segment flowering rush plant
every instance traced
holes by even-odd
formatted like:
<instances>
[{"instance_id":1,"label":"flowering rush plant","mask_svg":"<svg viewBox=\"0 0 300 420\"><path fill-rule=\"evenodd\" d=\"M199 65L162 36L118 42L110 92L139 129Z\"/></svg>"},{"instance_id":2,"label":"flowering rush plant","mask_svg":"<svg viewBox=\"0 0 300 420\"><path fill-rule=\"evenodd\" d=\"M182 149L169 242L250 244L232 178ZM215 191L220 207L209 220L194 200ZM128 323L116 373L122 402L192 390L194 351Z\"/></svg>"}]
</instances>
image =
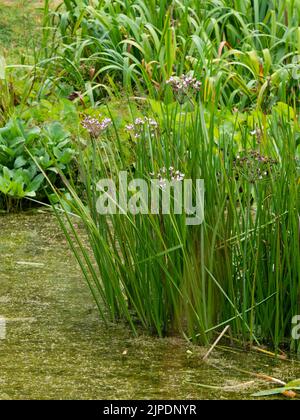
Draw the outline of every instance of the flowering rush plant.
<instances>
[{"instance_id":1,"label":"flowering rush plant","mask_svg":"<svg viewBox=\"0 0 300 420\"><path fill-rule=\"evenodd\" d=\"M181 103L184 99L189 98L193 96L199 92L201 87L202 83L190 74L183 74L180 76L171 76L166 82L167 85L171 86L173 91L177 98Z\"/></svg>"},{"instance_id":2,"label":"flowering rush plant","mask_svg":"<svg viewBox=\"0 0 300 420\"><path fill-rule=\"evenodd\" d=\"M154 137L156 132L158 128L158 123L154 119L146 117L142 118L137 118L135 119L133 124L129 124L125 127L127 131L133 134L134 138L140 138L143 133L148 128L150 132L151 137Z\"/></svg>"},{"instance_id":3,"label":"flowering rush plant","mask_svg":"<svg viewBox=\"0 0 300 420\"><path fill-rule=\"evenodd\" d=\"M98 138L112 123L111 119L109 118L99 119L88 116L86 116L82 121L81 123L83 127L87 130L92 138ZM101 118L101 116L98 117Z\"/></svg>"},{"instance_id":4,"label":"flowering rush plant","mask_svg":"<svg viewBox=\"0 0 300 420\"><path fill-rule=\"evenodd\" d=\"M149 173L151 177L155 177L157 176L159 183L159 185L162 189L166 187L167 183L168 182L172 182L176 181L180 182L184 180L185 176L181 171L176 169L172 166L171 165L168 169L164 167L159 170L157 174L153 173Z\"/></svg>"}]
</instances>

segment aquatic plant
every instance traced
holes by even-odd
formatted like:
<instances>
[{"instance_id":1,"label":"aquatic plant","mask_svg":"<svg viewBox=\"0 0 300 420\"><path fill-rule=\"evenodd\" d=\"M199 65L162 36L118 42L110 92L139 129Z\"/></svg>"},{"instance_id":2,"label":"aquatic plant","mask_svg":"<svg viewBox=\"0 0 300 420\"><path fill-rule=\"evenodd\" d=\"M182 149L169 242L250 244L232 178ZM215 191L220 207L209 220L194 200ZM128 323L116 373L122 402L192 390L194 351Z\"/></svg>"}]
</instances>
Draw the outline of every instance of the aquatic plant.
<instances>
[{"instance_id":1,"label":"aquatic plant","mask_svg":"<svg viewBox=\"0 0 300 420\"><path fill-rule=\"evenodd\" d=\"M300 386L300 380L296 379L286 383L282 381L277 380L277 381L273 380L273 382L278 382L276 383L282 386L279 388L275 388L258 392L252 395L254 397L261 397L272 396L281 394L289 398L295 398L299 396Z\"/></svg>"},{"instance_id":2,"label":"aquatic plant","mask_svg":"<svg viewBox=\"0 0 300 420\"><path fill-rule=\"evenodd\" d=\"M79 193L75 185L65 180L65 184L73 200L71 212L79 216L86 230L93 256L88 253L74 226L72 217L56 212L66 236L83 272L104 320L126 319L135 333L141 327L160 336L177 332L194 341L205 343L211 340L214 332L229 324L233 335L238 340L257 344L266 343L275 347L286 346L297 351L297 341L291 338L292 317L299 312L299 230L298 226L299 200L298 182L299 170L296 147L297 124L274 113L267 116L267 125L264 129L262 143L258 142L253 149L253 134L248 127L241 131L238 120L230 132L216 130L214 118L206 118L202 104L198 103L193 111L184 112L180 106L162 107L163 111L159 116L159 130L150 135L142 129L132 151L131 166L127 166L127 150L113 121L114 129L99 135L81 154L79 159L86 200ZM205 220L201 226L186 226L186 214L176 214L174 209L168 214L129 214L104 215L97 212L97 202L99 195L98 181L103 178L114 179L125 169L129 180L143 179L149 182L158 173L162 188L169 177L205 179ZM234 140L237 130L241 135L239 143ZM144 127L145 120L139 119L138 123ZM148 116L147 121L155 120L154 116Z\"/></svg>"},{"instance_id":3,"label":"aquatic plant","mask_svg":"<svg viewBox=\"0 0 300 420\"><path fill-rule=\"evenodd\" d=\"M142 118L138 117L140 118L136 118L132 124L127 124L125 127L128 132L132 133L135 139L140 138L145 131L149 131L151 136L155 136L156 132L157 131L159 127L157 121L156 121L152 118L144 117Z\"/></svg>"},{"instance_id":4,"label":"aquatic plant","mask_svg":"<svg viewBox=\"0 0 300 420\"><path fill-rule=\"evenodd\" d=\"M60 80L70 84L94 101L112 92L118 97L123 88L128 92L138 92L141 96L145 91L154 98L162 97L166 82L179 86L180 77L185 78L191 72L198 81L196 89L202 84L201 95L204 103L219 100L223 106L250 106L254 103L267 110L278 100L292 104L299 86L300 28L300 0L287 1L281 0L275 2L210 0L202 3L196 0L156 1L131 0L112 2L108 0L89 4L77 1L64 1L64 6L57 9L50 20L57 30L56 37L48 38L54 52L53 57L45 62L46 67L50 66Z\"/></svg>"},{"instance_id":5,"label":"aquatic plant","mask_svg":"<svg viewBox=\"0 0 300 420\"><path fill-rule=\"evenodd\" d=\"M105 322L126 320L136 334L141 328L160 336L179 333L189 340L201 343L214 342L214 334L230 324L233 339L248 345L264 343L278 350L282 346L299 352L299 341L291 335L293 318L299 313L299 278L300 274L299 241L299 104L300 0L268 2L212 0L201 2L194 0L131 0L87 2L66 0L55 10L50 12L49 1L45 1L44 25L39 52L34 58L34 65L8 66L4 59L0 59L0 101L1 119L0 152L1 200L10 195L17 198L43 193L42 174L53 190L52 203L60 223ZM186 223L188 214L177 214L175 207L168 214L128 214L120 204L116 215L99 214L97 204L101 190L97 181L105 178L119 182L118 176L122 171L130 181L143 180L151 186L157 176L160 194L172 180L179 188L188 180L205 182L205 219L201 225L191 226ZM112 115L108 97L128 100L126 115ZM76 229L78 216L84 225L87 236L82 238ZM13 114L27 117L26 124L13 117L13 124L7 123ZM127 193L130 199L139 188L137 181ZM109 104L104 117L98 115L105 102ZM76 155L75 172L71 164ZM25 78L18 80L19 70Z\"/></svg>"},{"instance_id":6,"label":"aquatic plant","mask_svg":"<svg viewBox=\"0 0 300 420\"><path fill-rule=\"evenodd\" d=\"M25 198L30 199L45 200L47 195L47 186L43 175L39 167L48 174L54 184L59 185L60 180L57 173L58 169L64 173L69 173L70 165L75 155L75 149L71 142L69 133L65 131L59 123L53 122L45 125L41 128L37 126L28 126L22 121L18 119L11 119L4 127L0 128L0 208L7 211L14 210L23 205Z\"/></svg>"},{"instance_id":7,"label":"aquatic plant","mask_svg":"<svg viewBox=\"0 0 300 420\"><path fill-rule=\"evenodd\" d=\"M100 120L96 118L92 118L88 116L86 116L82 121L81 123L84 128L90 133L91 137L96 138L111 125L111 119L109 118L104 118L101 122Z\"/></svg>"}]
</instances>

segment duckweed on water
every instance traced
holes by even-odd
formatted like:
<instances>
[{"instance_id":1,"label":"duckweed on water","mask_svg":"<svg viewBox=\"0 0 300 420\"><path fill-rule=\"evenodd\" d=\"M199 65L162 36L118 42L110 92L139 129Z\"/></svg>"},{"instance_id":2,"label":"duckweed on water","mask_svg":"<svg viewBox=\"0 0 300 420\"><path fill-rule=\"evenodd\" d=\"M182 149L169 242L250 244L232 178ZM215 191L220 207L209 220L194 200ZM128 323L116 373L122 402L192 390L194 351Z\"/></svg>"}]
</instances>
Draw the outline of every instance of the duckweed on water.
<instances>
[{"instance_id":1,"label":"duckweed on water","mask_svg":"<svg viewBox=\"0 0 300 420\"><path fill-rule=\"evenodd\" d=\"M0 399L178 399L208 399L248 398L255 392L267 387L265 383L230 368L245 369L274 376L287 381L300 375L298 362L281 361L235 350L231 352L216 350L207 364L200 361L207 349L190 345L179 338L158 339L147 336L133 337L130 330L121 325L106 327L98 318L98 312L53 215L42 213L4 216L0 218L1 239L0 244L0 315L7 319L7 339L0 341ZM204 384L223 387L223 389L205 389L197 384ZM235 388L238 383L247 385Z\"/></svg>"}]
</instances>

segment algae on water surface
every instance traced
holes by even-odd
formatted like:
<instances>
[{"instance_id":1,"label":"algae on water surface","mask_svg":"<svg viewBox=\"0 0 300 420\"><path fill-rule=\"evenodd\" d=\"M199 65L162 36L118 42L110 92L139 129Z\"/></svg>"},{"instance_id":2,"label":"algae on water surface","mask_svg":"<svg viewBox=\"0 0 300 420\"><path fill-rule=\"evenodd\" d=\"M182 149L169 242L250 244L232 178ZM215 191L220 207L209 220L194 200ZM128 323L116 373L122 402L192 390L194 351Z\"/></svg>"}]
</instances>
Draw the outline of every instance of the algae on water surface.
<instances>
[{"instance_id":1,"label":"algae on water surface","mask_svg":"<svg viewBox=\"0 0 300 420\"><path fill-rule=\"evenodd\" d=\"M159 339L146 336L135 338L124 325L107 327L99 320L97 311L77 265L72 256L54 217L46 213L33 214L0 216L0 316L7 319L6 340L0 340L0 399L159 399L248 398L253 392L269 385L255 381L252 385L236 389L232 392L200 388L199 383L218 386L230 386L250 381L254 378L233 371L230 367L250 370L279 377L285 381L300 376L298 362L284 362L236 351L232 353L215 351L209 364L201 362L205 349L193 346L178 338Z\"/></svg>"}]
</instances>

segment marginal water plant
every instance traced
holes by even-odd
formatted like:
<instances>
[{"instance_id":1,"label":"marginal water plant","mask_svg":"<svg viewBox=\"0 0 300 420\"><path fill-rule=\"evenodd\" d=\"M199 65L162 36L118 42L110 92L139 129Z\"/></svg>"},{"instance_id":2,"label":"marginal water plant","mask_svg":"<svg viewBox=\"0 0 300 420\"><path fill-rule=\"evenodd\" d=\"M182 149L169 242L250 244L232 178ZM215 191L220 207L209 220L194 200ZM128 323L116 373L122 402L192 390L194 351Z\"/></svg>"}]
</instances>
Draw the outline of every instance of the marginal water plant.
<instances>
[{"instance_id":1,"label":"marginal water plant","mask_svg":"<svg viewBox=\"0 0 300 420\"><path fill-rule=\"evenodd\" d=\"M293 334L295 317L300 314L299 202L300 150L299 109L300 1L168 0L64 0L52 11L48 0L44 4L43 26L38 48L29 60L10 65L4 56L0 60L0 206L7 210L14 210L25 199L50 202L82 271L104 322L127 322L135 334L143 331L160 336L179 335L200 344L214 343L215 335L230 325L231 339L250 347L263 344L276 349L300 351L298 338ZM204 180L204 222L193 225L186 223L191 214L177 212L176 193L189 179L196 186L198 180ZM119 190L121 172L131 186L126 193L129 202L140 195L140 211L126 212L117 195L113 204L118 214L99 213L100 180L111 180ZM172 181L177 186L170 190L170 212L146 212L150 202L141 192L142 181L150 187L156 179L163 202L163 192ZM77 229L78 219L86 231L82 236ZM194 187L190 196L195 200L198 190Z\"/></svg>"},{"instance_id":2,"label":"marginal water plant","mask_svg":"<svg viewBox=\"0 0 300 420\"><path fill-rule=\"evenodd\" d=\"M299 312L299 175L299 156L296 145L297 123L274 112L268 115L244 116L236 119L230 130L219 130L216 125L218 109L205 110L200 102L194 102L194 110L185 112L180 104L162 105L155 115L145 111L144 117L133 117L129 132L139 127L136 135L128 137L134 142L129 162L126 149L119 133L123 131L113 120L96 136L93 129L84 120L83 124L90 134L89 145L80 153L79 167L84 195L80 194L75 185L65 179L65 185L72 199L71 212L79 217L85 228L92 254L88 252L74 225L76 221L67 213L63 216L56 211L62 228L78 261L104 320L108 322L123 319L129 323L136 334L141 327L160 336L177 333L200 343L208 343L222 326L230 325L233 336L242 342L260 344L265 343L277 349L282 346L297 351L297 341L291 338L292 317ZM200 226L187 226L185 214L177 214L172 207L170 214L133 214L121 212L117 214L99 214L96 207L100 192L97 184L102 178L118 180L119 171L125 171L129 180L143 179L150 183L153 174L160 174L161 181L178 169L179 179L203 179L205 186L205 220ZM252 131L254 122L263 132ZM261 125L264 118L267 126ZM100 127L101 122L92 124Z\"/></svg>"},{"instance_id":3,"label":"marginal water plant","mask_svg":"<svg viewBox=\"0 0 300 420\"><path fill-rule=\"evenodd\" d=\"M37 126L28 126L24 122L17 118L12 118L4 127L0 128L0 208L7 211L14 210L27 204L24 200L26 198L41 200L45 199L47 195L45 179L43 174L39 168L40 166L57 187L60 183L60 179L57 172L69 173L69 167L76 153L71 141L69 133L57 122L50 123L41 128Z\"/></svg>"},{"instance_id":4,"label":"marginal water plant","mask_svg":"<svg viewBox=\"0 0 300 420\"><path fill-rule=\"evenodd\" d=\"M250 106L255 103L267 110L279 100L293 104L294 97L299 107L299 99L295 92L299 89L300 21L300 0L262 2L258 0L233 1L221 0L198 1L194 0L165 0L161 1L125 0L116 1L104 0L94 2L78 0L66 1L49 17L56 29L53 37L48 36L47 52L52 44L53 54L45 62L47 67L51 64L51 72L56 74L60 81L69 84L93 101L112 93L118 97L123 90L141 95L146 91L152 98L160 99L163 94L165 82L174 76L174 69L177 77L192 70L202 79L202 101L209 104L218 93L223 107Z\"/></svg>"}]
</instances>

